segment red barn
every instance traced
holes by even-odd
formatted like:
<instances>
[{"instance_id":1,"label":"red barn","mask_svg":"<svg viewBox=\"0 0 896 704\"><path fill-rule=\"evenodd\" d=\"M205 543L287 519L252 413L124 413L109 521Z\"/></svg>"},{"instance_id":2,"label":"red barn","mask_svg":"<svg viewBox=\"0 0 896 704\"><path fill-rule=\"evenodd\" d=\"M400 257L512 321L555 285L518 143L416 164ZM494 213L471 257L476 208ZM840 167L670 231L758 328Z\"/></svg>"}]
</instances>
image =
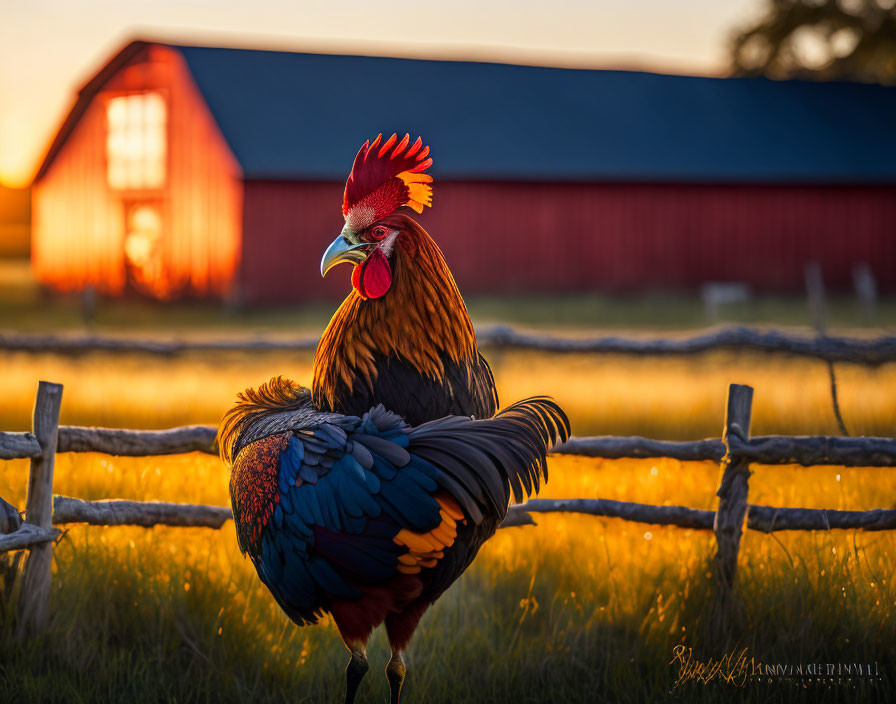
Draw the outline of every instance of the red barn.
<instances>
[{"instance_id":1,"label":"red barn","mask_svg":"<svg viewBox=\"0 0 896 704\"><path fill-rule=\"evenodd\" d=\"M318 263L323 249L341 227L341 191L356 150L366 138L395 131L422 135L434 154L434 204L422 221L441 245L464 291L493 293L694 288L706 281L742 281L764 291L801 289L805 261L818 260L830 287L847 288L854 264L867 261L883 290L896 290L896 87L702 78L644 73L192 47L135 41L120 50L81 91L42 164L33 187L33 267L41 283L70 291L90 285L110 295L133 290L162 299L183 296L230 297L249 302L299 301L344 293L346 280L320 281Z\"/></svg>"}]
</instances>

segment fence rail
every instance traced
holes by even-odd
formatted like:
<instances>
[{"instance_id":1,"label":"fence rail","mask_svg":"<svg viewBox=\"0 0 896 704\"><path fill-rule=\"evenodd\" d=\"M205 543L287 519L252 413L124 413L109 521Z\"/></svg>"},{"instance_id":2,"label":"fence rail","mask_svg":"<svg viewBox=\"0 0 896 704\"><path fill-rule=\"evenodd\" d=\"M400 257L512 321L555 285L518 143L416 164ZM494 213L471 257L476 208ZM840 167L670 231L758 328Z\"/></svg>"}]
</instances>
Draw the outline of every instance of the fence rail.
<instances>
[{"instance_id":1,"label":"fence rail","mask_svg":"<svg viewBox=\"0 0 896 704\"><path fill-rule=\"evenodd\" d=\"M147 527L158 525L185 527L196 527L221 528L226 521L232 518L231 509L226 507L160 502L145 502L121 500L87 501L57 495L54 500L54 524L82 523L105 526L127 525Z\"/></svg>"},{"instance_id":2,"label":"fence rail","mask_svg":"<svg viewBox=\"0 0 896 704\"><path fill-rule=\"evenodd\" d=\"M640 437L575 437L553 449L553 453L612 459L670 457L686 461L707 460L719 463L722 471L717 511L678 506L660 506L600 499L535 499L511 508L502 527L533 524L532 513L563 512L618 518L636 522L714 531L718 548L716 563L721 593L730 593L735 578L742 528L759 531L855 529L870 531L896 529L896 510L847 511L748 505L750 464L777 464L867 466L896 466L896 438L870 438L767 436L749 438L752 388L734 384L730 385L723 438L686 442L661 441ZM55 526L68 524L197 527L219 529L232 517L229 507L117 500L91 501L52 495L53 466L56 452L99 452L116 455L141 456L194 452L215 453L215 427L198 425L161 430L131 430L57 425L63 387L40 381L35 406L33 433L0 433L0 459L28 458L31 465L24 523L5 521L0 524L0 552L29 548L20 605L20 630L24 635L39 632L45 627L52 558L52 542L61 534Z\"/></svg>"},{"instance_id":3,"label":"fence rail","mask_svg":"<svg viewBox=\"0 0 896 704\"><path fill-rule=\"evenodd\" d=\"M554 512L579 513L602 517L622 518L629 521L659 525L671 525L683 528L713 530L717 511L696 509L680 506L660 506L601 499L531 499L524 504L511 507L511 513L549 513ZM783 508L755 505L749 505L747 512L747 528L766 533L788 530L810 530L859 529L871 531L896 529L896 510L881 509L866 511L854 511L796 508Z\"/></svg>"},{"instance_id":4,"label":"fence rail","mask_svg":"<svg viewBox=\"0 0 896 704\"><path fill-rule=\"evenodd\" d=\"M14 532L7 534L0 534L0 552L4 552L23 549L42 543L54 540L59 536L60 530L53 528L47 529L27 523L24 523Z\"/></svg>"},{"instance_id":5,"label":"fence rail","mask_svg":"<svg viewBox=\"0 0 896 704\"><path fill-rule=\"evenodd\" d=\"M124 456L136 456L178 454L196 451L211 454L218 454L215 442L217 430L214 426L192 425L163 430L139 430L60 426L57 452L96 452Z\"/></svg>"},{"instance_id":6,"label":"fence rail","mask_svg":"<svg viewBox=\"0 0 896 704\"><path fill-rule=\"evenodd\" d=\"M62 496L54 496L54 525L81 524L100 526L155 526L220 528L233 517L230 508L216 506L118 500L88 501ZM511 507L502 528L534 523L530 513L573 513L612 518L653 525L669 525L689 529L710 530L714 528L716 511L678 506L661 506L603 499L531 499L525 503ZM880 509L866 511L790 508L750 505L747 510L747 528L765 533L793 530L857 529L871 531L896 529L896 510ZM24 523L20 530L8 535L0 535L0 552L25 548L31 545L56 539L60 533L58 529L44 529Z\"/></svg>"},{"instance_id":7,"label":"fence rail","mask_svg":"<svg viewBox=\"0 0 896 704\"><path fill-rule=\"evenodd\" d=\"M0 459L6 460L10 459L38 457L41 453L41 447L39 442L35 436L31 433L25 432L0 432Z\"/></svg>"},{"instance_id":8,"label":"fence rail","mask_svg":"<svg viewBox=\"0 0 896 704\"><path fill-rule=\"evenodd\" d=\"M849 362L873 366L896 361L896 336L857 338L827 335L815 337L791 334L777 330L760 330L744 327L726 327L687 337L664 339L645 339L611 336L573 338L516 330L503 326L490 326L477 329L478 345L485 347L560 353L593 353L644 356L678 356L726 349L749 350L814 358L830 362ZM315 351L318 338L273 339L264 338L220 340L172 340L164 341L121 337L0 334L0 350L40 353L77 354L92 352L140 353L169 356L191 352L259 351Z\"/></svg>"},{"instance_id":9,"label":"fence rail","mask_svg":"<svg viewBox=\"0 0 896 704\"><path fill-rule=\"evenodd\" d=\"M745 441L728 439L736 453L752 463L769 465L796 464L804 466L835 465L862 467L896 466L896 438L809 436L758 436ZM217 455L218 451L215 441L217 427L205 425L191 425L162 430L141 430L72 426L59 426L56 452L96 452L122 456L139 456L177 454L196 452ZM695 441L662 441L636 436L574 436L553 448L552 453L606 459L667 457L684 461L721 461L728 449L722 440L710 439ZM32 458L40 455L40 445L32 433L0 433L0 459Z\"/></svg>"}]
</instances>

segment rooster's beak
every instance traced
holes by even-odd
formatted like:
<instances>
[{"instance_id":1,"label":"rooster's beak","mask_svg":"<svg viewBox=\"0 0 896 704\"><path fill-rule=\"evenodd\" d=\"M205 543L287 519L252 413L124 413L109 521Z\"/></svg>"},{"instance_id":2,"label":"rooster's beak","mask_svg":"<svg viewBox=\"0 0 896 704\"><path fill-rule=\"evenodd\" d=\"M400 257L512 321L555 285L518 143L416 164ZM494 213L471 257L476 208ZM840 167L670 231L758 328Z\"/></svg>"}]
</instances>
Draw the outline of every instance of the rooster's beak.
<instances>
[{"instance_id":1,"label":"rooster's beak","mask_svg":"<svg viewBox=\"0 0 896 704\"><path fill-rule=\"evenodd\" d=\"M360 242L354 239L354 234L346 227L327 248L322 257L320 269L322 278L332 268L339 263L348 262L355 264L361 263L366 259L367 255L363 248L369 247L372 243Z\"/></svg>"}]
</instances>

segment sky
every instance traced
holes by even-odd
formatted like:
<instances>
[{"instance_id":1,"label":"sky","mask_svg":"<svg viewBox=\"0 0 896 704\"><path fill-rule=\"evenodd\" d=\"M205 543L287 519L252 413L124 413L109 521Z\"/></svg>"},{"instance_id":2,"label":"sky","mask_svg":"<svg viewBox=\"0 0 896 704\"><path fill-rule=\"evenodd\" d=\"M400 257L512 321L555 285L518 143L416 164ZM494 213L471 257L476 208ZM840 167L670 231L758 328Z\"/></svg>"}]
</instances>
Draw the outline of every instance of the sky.
<instances>
[{"instance_id":1,"label":"sky","mask_svg":"<svg viewBox=\"0 0 896 704\"><path fill-rule=\"evenodd\" d=\"M491 60L548 65L643 69L671 73L722 75L727 67L727 41L732 29L755 15L761 4L756 0L481 0L254 0L0 0L0 185L21 187L29 184L54 135L74 101L79 88L128 40L139 37L200 44L336 53Z\"/></svg>"}]
</instances>

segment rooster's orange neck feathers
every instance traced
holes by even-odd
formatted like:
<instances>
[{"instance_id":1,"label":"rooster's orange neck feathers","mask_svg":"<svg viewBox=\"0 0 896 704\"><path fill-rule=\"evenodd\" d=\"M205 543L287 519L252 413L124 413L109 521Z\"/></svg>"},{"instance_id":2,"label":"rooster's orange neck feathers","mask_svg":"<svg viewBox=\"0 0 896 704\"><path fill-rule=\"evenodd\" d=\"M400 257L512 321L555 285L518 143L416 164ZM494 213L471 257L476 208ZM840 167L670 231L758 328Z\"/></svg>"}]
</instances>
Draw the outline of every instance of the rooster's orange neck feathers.
<instances>
[{"instance_id":1,"label":"rooster's orange neck feathers","mask_svg":"<svg viewBox=\"0 0 896 704\"><path fill-rule=\"evenodd\" d=\"M372 388L378 373L373 353L397 358L410 364L422 375L437 379L443 374L443 356L458 364L478 355L473 327L453 277L438 246L416 221L405 215L393 215L391 224L401 230L393 255L393 281L389 292L381 298L366 300L353 289L333 316L318 345L314 366L312 391L315 404L322 408L334 408L340 383L351 393L355 384L363 383Z\"/></svg>"}]
</instances>

